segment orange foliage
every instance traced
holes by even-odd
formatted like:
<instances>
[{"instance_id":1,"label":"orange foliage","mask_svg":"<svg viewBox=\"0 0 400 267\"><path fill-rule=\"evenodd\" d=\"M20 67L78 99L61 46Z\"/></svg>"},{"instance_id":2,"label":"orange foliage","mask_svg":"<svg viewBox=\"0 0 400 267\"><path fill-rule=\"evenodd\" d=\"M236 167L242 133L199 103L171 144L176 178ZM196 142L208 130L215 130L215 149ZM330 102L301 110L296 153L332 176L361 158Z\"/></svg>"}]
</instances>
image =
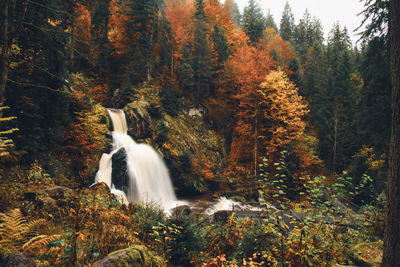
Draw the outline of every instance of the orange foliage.
<instances>
[{"instance_id":1,"label":"orange foliage","mask_svg":"<svg viewBox=\"0 0 400 267\"><path fill-rule=\"evenodd\" d=\"M112 53L112 55L119 55L127 53L129 46L126 26L125 21L130 18L126 15L126 10L127 8L122 1L116 0L112 0L110 3L110 15L108 27L108 37L111 46L115 49Z\"/></svg>"},{"instance_id":2,"label":"orange foliage","mask_svg":"<svg viewBox=\"0 0 400 267\"><path fill-rule=\"evenodd\" d=\"M289 69L289 64L293 61L294 57L294 53L291 49L287 42L283 40L279 34L272 28L268 27L263 34L263 38L260 40L259 45L260 48L265 49L275 54L281 68L283 70L290 75L293 74Z\"/></svg>"},{"instance_id":3,"label":"orange foliage","mask_svg":"<svg viewBox=\"0 0 400 267\"><path fill-rule=\"evenodd\" d=\"M107 100L109 91L110 89L107 83L103 83L105 84L100 84L89 90L89 93L93 99L101 103L103 103Z\"/></svg>"},{"instance_id":4,"label":"orange foliage","mask_svg":"<svg viewBox=\"0 0 400 267\"><path fill-rule=\"evenodd\" d=\"M267 105L268 109L264 111L264 117L269 123L268 136L264 142L268 154L273 155L285 148L294 141L300 141L300 139L304 134L306 124L303 118L309 111L307 109L307 105L303 99L298 93L298 91L294 84L290 82L286 74L282 71L272 71L261 84L258 91L262 96L262 101Z\"/></svg>"},{"instance_id":5,"label":"orange foliage","mask_svg":"<svg viewBox=\"0 0 400 267\"><path fill-rule=\"evenodd\" d=\"M91 24L91 16L89 10L83 5L79 3L77 3L75 8L74 9L74 17L75 15L74 22L74 34L79 37L80 40L83 41L89 42L91 38L90 34Z\"/></svg>"},{"instance_id":6,"label":"orange foliage","mask_svg":"<svg viewBox=\"0 0 400 267\"><path fill-rule=\"evenodd\" d=\"M233 97L236 102L234 113L236 123L233 129L232 138L231 151L229 159L230 163L239 163L248 164L254 161L254 153L258 136L262 134L266 126L261 124L259 117L263 108L260 101L262 100L259 91L259 85L275 64L268 51L258 49L252 46L248 46L247 37L241 40L240 45L236 50L233 56L226 62L226 72L229 72L237 91Z\"/></svg>"},{"instance_id":7,"label":"orange foliage","mask_svg":"<svg viewBox=\"0 0 400 267\"><path fill-rule=\"evenodd\" d=\"M228 45L233 46L237 39L238 27L233 21L231 17L231 10L232 2L228 0L222 5L219 0L210 0L206 2L204 10L207 17L208 23L207 27L211 33L211 31L216 23L224 32L227 39Z\"/></svg>"},{"instance_id":8,"label":"orange foliage","mask_svg":"<svg viewBox=\"0 0 400 267\"><path fill-rule=\"evenodd\" d=\"M182 58L181 51L183 45L189 43L192 38L192 33L194 30L194 25L192 21L192 17L194 13L194 2L190 0L166 0L166 15L169 21L174 41L174 57L176 61Z\"/></svg>"}]
</instances>

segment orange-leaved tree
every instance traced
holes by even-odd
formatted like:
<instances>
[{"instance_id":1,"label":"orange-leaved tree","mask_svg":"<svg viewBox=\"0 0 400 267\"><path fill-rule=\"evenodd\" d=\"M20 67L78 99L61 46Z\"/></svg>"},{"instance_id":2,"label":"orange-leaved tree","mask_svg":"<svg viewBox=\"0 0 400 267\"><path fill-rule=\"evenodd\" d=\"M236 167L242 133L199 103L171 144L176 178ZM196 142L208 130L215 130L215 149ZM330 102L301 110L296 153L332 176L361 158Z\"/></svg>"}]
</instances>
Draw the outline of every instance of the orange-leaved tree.
<instances>
[{"instance_id":1,"label":"orange-leaved tree","mask_svg":"<svg viewBox=\"0 0 400 267\"><path fill-rule=\"evenodd\" d=\"M259 86L271 69L275 64L269 52L265 50L261 50L249 45L245 39L239 48L237 48L233 55L226 63L226 72L230 72L236 89L233 97L236 101L234 113L235 119L232 136L231 150L229 160L233 168L237 166L249 168L254 168L254 174L257 174L257 164L260 154L259 137L265 134L268 126L263 124L261 119L263 110L266 108L262 102L262 96L259 91Z\"/></svg>"},{"instance_id":2,"label":"orange-leaved tree","mask_svg":"<svg viewBox=\"0 0 400 267\"><path fill-rule=\"evenodd\" d=\"M266 76L264 81L259 86L258 92L261 96L261 100L267 108L263 113L264 119L266 119L269 123L268 135L263 138L267 153L272 155L281 150L286 148L294 141L298 141L303 134L306 126L306 124L303 118L309 111L307 108L307 104L303 98L299 95L298 90L292 82L288 79L287 74L280 70L274 70Z\"/></svg>"},{"instance_id":3,"label":"orange-leaved tree","mask_svg":"<svg viewBox=\"0 0 400 267\"><path fill-rule=\"evenodd\" d=\"M268 50L275 58L279 64L280 68L284 71L289 75L293 74L289 68L290 64L294 59L294 53L291 49L287 42L271 27L267 27L263 32L263 36L260 40L258 44L259 48Z\"/></svg>"}]
</instances>

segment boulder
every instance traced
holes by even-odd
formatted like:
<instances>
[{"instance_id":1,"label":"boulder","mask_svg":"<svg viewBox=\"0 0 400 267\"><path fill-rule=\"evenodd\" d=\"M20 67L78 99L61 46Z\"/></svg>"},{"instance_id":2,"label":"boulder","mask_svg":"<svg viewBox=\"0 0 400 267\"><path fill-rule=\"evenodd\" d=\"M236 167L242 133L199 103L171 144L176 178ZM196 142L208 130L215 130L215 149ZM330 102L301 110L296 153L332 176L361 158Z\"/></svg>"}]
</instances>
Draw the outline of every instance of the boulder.
<instances>
[{"instance_id":1,"label":"boulder","mask_svg":"<svg viewBox=\"0 0 400 267\"><path fill-rule=\"evenodd\" d=\"M115 188L120 190L124 192L125 194L129 193L127 191L129 180L127 172L126 156L127 157L125 148L122 148L112 155L112 183L114 184Z\"/></svg>"},{"instance_id":2,"label":"boulder","mask_svg":"<svg viewBox=\"0 0 400 267\"><path fill-rule=\"evenodd\" d=\"M213 215L213 220L214 222L225 223L227 222L229 218L234 212L229 210L222 210L215 212Z\"/></svg>"},{"instance_id":3,"label":"boulder","mask_svg":"<svg viewBox=\"0 0 400 267\"><path fill-rule=\"evenodd\" d=\"M36 266L35 262L31 259L26 256L22 253L13 253L8 256L2 264L2 266L7 267L32 267Z\"/></svg>"},{"instance_id":4,"label":"boulder","mask_svg":"<svg viewBox=\"0 0 400 267\"><path fill-rule=\"evenodd\" d=\"M350 250L350 257L353 262L358 266L367 267L378 267L382 266L383 246L383 241L376 241L378 242L366 243L362 243L358 244L352 248Z\"/></svg>"},{"instance_id":5,"label":"boulder","mask_svg":"<svg viewBox=\"0 0 400 267\"><path fill-rule=\"evenodd\" d=\"M167 266L166 261L160 257L155 255L146 247L142 245L133 245L131 247L113 252L111 253L103 259L99 261L92 265L92 267L113 267L121 266L144 267L160 267Z\"/></svg>"}]
</instances>

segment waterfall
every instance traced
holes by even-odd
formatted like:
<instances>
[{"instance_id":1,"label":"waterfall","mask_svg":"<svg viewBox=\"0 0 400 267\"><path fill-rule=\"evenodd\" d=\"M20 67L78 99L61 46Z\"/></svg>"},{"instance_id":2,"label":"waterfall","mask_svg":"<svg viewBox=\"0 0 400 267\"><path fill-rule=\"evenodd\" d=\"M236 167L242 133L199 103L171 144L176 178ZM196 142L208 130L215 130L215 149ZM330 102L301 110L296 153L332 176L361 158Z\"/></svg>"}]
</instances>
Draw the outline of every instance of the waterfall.
<instances>
[{"instance_id":1,"label":"waterfall","mask_svg":"<svg viewBox=\"0 0 400 267\"><path fill-rule=\"evenodd\" d=\"M99 169L96 175L96 182L105 182L120 201L125 204L129 202L134 203L138 202L143 203L153 202L165 209L169 209L178 205L178 204L168 172L163 160L157 152L150 146L146 144L137 144L127 133L127 126L124 111L117 109L107 109L113 124L112 140L112 151L108 154L103 154L99 163ZM126 152L127 173L129 178L128 190L127 195L122 191L115 188L112 182L112 155L122 148L124 148Z\"/></svg>"}]
</instances>

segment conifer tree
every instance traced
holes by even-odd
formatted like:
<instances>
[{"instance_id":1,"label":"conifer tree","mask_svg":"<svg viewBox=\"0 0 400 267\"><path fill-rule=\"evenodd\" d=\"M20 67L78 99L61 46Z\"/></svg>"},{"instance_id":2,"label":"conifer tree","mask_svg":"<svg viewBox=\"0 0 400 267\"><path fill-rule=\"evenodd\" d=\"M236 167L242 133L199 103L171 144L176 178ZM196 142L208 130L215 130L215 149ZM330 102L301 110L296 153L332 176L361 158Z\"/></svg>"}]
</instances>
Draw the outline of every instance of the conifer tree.
<instances>
[{"instance_id":1,"label":"conifer tree","mask_svg":"<svg viewBox=\"0 0 400 267\"><path fill-rule=\"evenodd\" d=\"M267 15L266 18L265 27L270 27L274 29L276 31L278 31L278 28L274 20L273 15L272 15L270 10L268 9Z\"/></svg>"},{"instance_id":2,"label":"conifer tree","mask_svg":"<svg viewBox=\"0 0 400 267\"><path fill-rule=\"evenodd\" d=\"M291 41L293 36L294 28L294 17L289 4L290 3L286 2L282 15L280 23L280 34L283 40L284 39L286 41Z\"/></svg>"},{"instance_id":3,"label":"conifer tree","mask_svg":"<svg viewBox=\"0 0 400 267\"><path fill-rule=\"evenodd\" d=\"M245 7L243 15L242 27L252 43L255 44L262 36L263 30L265 29L266 25L266 20L262 13L261 9L258 5L255 0L249 0L249 4Z\"/></svg>"},{"instance_id":4,"label":"conifer tree","mask_svg":"<svg viewBox=\"0 0 400 267\"><path fill-rule=\"evenodd\" d=\"M195 83L194 94L197 104L198 104L204 99L208 97L211 81L212 74L210 49L207 36L207 30L206 26L207 20L204 10L204 0L196 0L195 6L196 10L193 19L195 27L194 33L193 46L193 65L192 65L194 76Z\"/></svg>"}]
</instances>

